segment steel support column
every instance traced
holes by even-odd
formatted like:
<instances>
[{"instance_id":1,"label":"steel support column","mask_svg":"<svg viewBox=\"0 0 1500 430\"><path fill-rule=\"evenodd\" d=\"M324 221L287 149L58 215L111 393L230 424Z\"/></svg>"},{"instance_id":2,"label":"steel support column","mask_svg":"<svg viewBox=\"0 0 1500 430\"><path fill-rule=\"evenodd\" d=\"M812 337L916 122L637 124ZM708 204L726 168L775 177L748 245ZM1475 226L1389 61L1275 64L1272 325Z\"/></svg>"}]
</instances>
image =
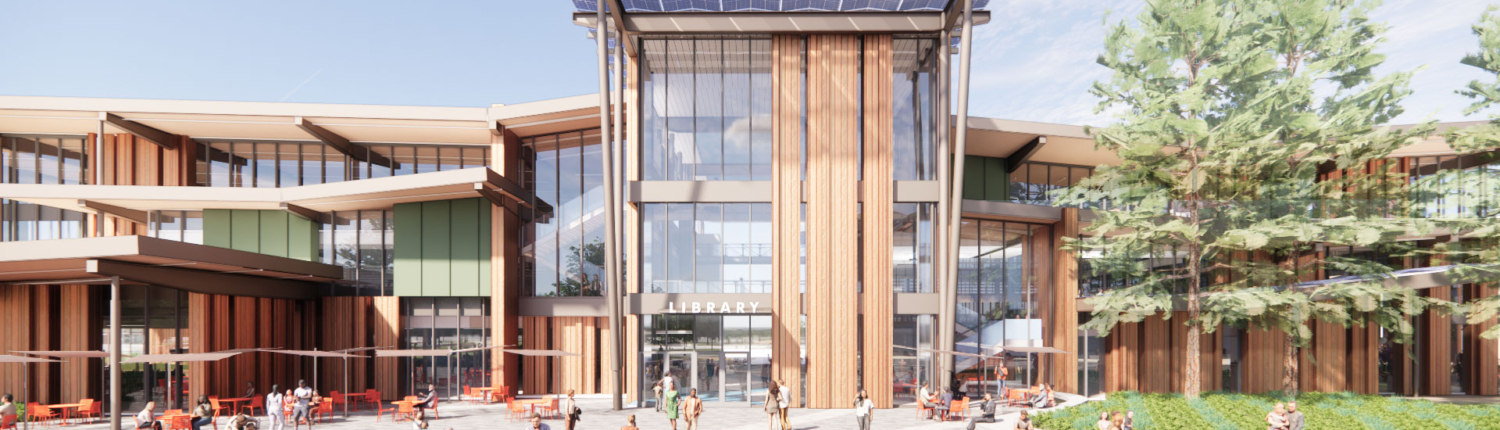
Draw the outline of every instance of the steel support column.
<instances>
[{"instance_id":1,"label":"steel support column","mask_svg":"<svg viewBox=\"0 0 1500 430\"><path fill-rule=\"evenodd\" d=\"M953 334L955 321L957 281L958 266L957 262L961 214L961 205L963 192L964 158L966 151L968 108L968 94L973 16L973 0L964 0L959 59L959 84L957 90L957 116L954 127L955 138L954 143L952 189L949 202L952 206L949 215L947 254L949 261L945 261L947 273L946 280L950 292L944 294L944 312L940 326L943 343L939 349L944 350L953 350L954 344ZM951 358L949 358L943 371L939 372L945 383L951 379L954 371Z\"/></svg>"},{"instance_id":2,"label":"steel support column","mask_svg":"<svg viewBox=\"0 0 1500 430\"><path fill-rule=\"evenodd\" d=\"M948 300L940 298L956 295L955 290L951 288L947 277L948 257L948 238L947 231L949 207L949 190L953 180L950 174L950 164L952 157L950 144L951 118L949 111L951 89L951 51L949 47L952 32L946 29L940 33L939 78L940 90L936 96L940 98L935 104L937 137L939 148L938 166L939 192L938 212L935 231L939 232L937 239L934 265L939 271L934 292L939 294L937 326L942 327L949 319L945 316L952 314L947 308ZM952 322L948 322L947 328L938 332L937 339L938 345L951 345L947 339L953 332ZM952 359L951 355L937 355L932 358L940 370L951 366ZM929 365L927 381L937 387L937 372Z\"/></svg>"},{"instance_id":3,"label":"steel support column","mask_svg":"<svg viewBox=\"0 0 1500 430\"><path fill-rule=\"evenodd\" d=\"M600 118L601 128L600 139L604 156L602 157L605 197L606 226L605 245L605 266L606 278L611 285L605 285L608 296L609 321L613 336L618 336L620 332L620 303L617 299L619 290L624 286L616 282L618 278L616 227L617 210L616 206L613 147L611 136L612 127L610 114L611 102L608 49L609 35L606 17L606 2L600 1L597 4L597 26L596 33L599 85ZM614 410L621 410L623 406L620 394L620 383L621 369L618 365L622 356L619 343L611 340L610 349L612 364L610 374L611 385L614 391L612 395L612 406Z\"/></svg>"},{"instance_id":4,"label":"steel support column","mask_svg":"<svg viewBox=\"0 0 1500 430\"><path fill-rule=\"evenodd\" d=\"M121 280L119 276L111 276L111 295L109 317L110 322L109 341L109 367L110 391L109 395L110 425L110 430L120 430L122 417L121 404L122 400L121 341L122 332L121 327Z\"/></svg>"}]
</instances>

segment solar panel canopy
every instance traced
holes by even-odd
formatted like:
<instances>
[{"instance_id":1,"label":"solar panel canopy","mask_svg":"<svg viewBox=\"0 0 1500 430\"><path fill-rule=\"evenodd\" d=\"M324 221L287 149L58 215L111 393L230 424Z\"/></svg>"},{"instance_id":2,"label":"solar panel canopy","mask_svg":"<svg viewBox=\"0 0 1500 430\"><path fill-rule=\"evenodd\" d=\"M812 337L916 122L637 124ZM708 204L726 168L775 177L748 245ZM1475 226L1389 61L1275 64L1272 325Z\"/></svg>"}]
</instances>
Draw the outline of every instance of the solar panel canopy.
<instances>
[{"instance_id":1,"label":"solar panel canopy","mask_svg":"<svg viewBox=\"0 0 1500 430\"><path fill-rule=\"evenodd\" d=\"M944 10L950 1L962 0L620 0L626 12L630 13L643 12L649 13L732 12L938 12ZM573 0L576 9L580 12L597 11L597 0ZM980 9L987 6L988 0L974 0L974 9Z\"/></svg>"}]
</instances>

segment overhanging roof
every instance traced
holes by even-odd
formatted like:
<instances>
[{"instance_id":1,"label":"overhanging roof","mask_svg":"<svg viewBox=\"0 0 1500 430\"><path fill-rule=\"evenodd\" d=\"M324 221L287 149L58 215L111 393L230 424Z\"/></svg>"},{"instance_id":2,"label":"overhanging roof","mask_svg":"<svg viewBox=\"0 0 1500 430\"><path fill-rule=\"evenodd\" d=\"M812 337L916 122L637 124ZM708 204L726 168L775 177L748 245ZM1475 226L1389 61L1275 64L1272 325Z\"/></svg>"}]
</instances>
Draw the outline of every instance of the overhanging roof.
<instances>
[{"instance_id":1,"label":"overhanging roof","mask_svg":"<svg viewBox=\"0 0 1500 430\"><path fill-rule=\"evenodd\" d=\"M1046 144L1036 148L1034 152L1029 154L1028 161L1090 166L1119 164L1120 160L1113 152L1095 149L1093 140L1081 126L975 117L968 118L968 137L967 154L998 158L1007 158L1020 152L1039 137L1045 138Z\"/></svg>"},{"instance_id":2,"label":"overhanging roof","mask_svg":"<svg viewBox=\"0 0 1500 430\"><path fill-rule=\"evenodd\" d=\"M92 284L107 283L112 275L134 282L171 287L193 292L242 296L304 299L316 297L320 286L343 277L343 268L338 266L216 247L140 236L116 236L87 238L0 243L0 283L19 284L41 284L64 283Z\"/></svg>"},{"instance_id":3,"label":"overhanging roof","mask_svg":"<svg viewBox=\"0 0 1500 430\"><path fill-rule=\"evenodd\" d=\"M490 110L490 120L521 137L527 137L590 128L600 127L599 100L598 93L508 105L495 105Z\"/></svg>"},{"instance_id":4,"label":"overhanging roof","mask_svg":"<svg viewBox=\"0 0 1500 430\"><path fill-rule=\"evenodd\" d=\"M81 202L93 202L130 210L229 209L279 210L287 204L319 212L388 209L399 203L444 200L483 196L476 184L489 191L505 195L519 204L526 204L525 192L518 185L486 167L475 168L333 183L279 188L123 186L107 185L5 184L0 184L0 194L10 199L73 210L80 210Z\"/></svg>"}]
</instances>

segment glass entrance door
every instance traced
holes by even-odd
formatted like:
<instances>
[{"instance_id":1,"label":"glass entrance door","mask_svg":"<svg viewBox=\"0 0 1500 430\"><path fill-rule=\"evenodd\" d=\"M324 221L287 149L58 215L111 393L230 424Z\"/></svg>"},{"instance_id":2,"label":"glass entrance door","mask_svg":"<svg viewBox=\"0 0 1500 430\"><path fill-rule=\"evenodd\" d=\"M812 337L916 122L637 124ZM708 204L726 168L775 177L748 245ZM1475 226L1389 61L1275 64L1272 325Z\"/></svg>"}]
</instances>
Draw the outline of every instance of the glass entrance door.
<instances>
[{"instance_id":1,"label":"glass entrance door","mask_svg":"<svg viewBox=\"0 0 1500 430\"><path fill-rule=\"evenodd\" d=\"M723 402L749 402L748 394L750 390L750 358L748 352L725 352L723 355L720 391L723 395Z\"/></svg>"},{"instance_id":2,"label":"glass entrance door","mask_svg":"<svg viewBox=\"0 0 1500 430\"><path fill-rule=\"evenodd\" d=\"M673 376L675 382L676 388L679 392L679 398L687 395L687 389L693 386L697 378L696 359L697 353L689 351L683 352L670 352L666 353L665 367L664 372ZM703 395L700 389L700 397Z\"/></svg>"}]
</instances>

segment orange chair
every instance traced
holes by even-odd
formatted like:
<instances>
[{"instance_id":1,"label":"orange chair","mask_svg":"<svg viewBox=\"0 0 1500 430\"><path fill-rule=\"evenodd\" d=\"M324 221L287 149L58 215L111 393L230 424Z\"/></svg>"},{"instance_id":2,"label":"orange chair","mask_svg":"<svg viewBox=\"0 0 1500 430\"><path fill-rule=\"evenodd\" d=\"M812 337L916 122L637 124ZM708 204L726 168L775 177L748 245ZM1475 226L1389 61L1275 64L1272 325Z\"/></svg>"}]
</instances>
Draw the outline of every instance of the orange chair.
<instances>
[{"instance_id":1,"label":"orange chair","mask_svg":"<svg viewBox=\"0 0 1500 430\"><path fill-rule=\"evenodd\" d=\"M254 415L255 410L259 409L263 412L265 412L265 397L256 395L258 396L252 396L252 397L248 405L243 408L250 411L250 415Z\"/></svg>"},{"instance_id":2,"label":"orange chair","mask_svg":"<svg viewBox=\"0 0 1500 430\"><path fill-rule=\"evenodd\" d=\"M347 402L347 398L341 393L337 391L331 391L330 394L331 399L331 403L335 406L343 405Z\"/></svg>"},{"instance_id":3,"label":"orange chair","mask_svg":"<svg viewBox=\"0 0 1500 430\"><path fill-rule=\"evenodd\" d=\"M439 399L435 396L432 401L432 406L428 410L431 414L434 420L440 418L438 410L439 403L440 403Z\"/></svg>"},{"instance_id":4,"label":"orange chair","mask_svg":"<svg viewBox=\"0 0 1500 430\"><path fill-rule=\"evenodd\" d=\"M933 409L926 407L922 400L918 399L917 403L917 407L916 418L920 420L920 419L924 419L929 416L933 413Z\"/></svg>"},{"instance_id":5,"label":"orange chair","mask_svg":"<svg viewBox=\"0 0 1500 430\"><path fill-rule=\"evenodd\" d=\"M332 415L333 411L333 402L321 402L318 406L312 413L319 423L321 423L324 416Z\"/></svg>"},{"instance_id":6,"label":"orange chair","mask_svg":"<svg viewBox=\"0 0 1500 430\"><path fill-rule=\"evenodd\" d=\"M950 401L949 408L943 415L943 420L957 420L961 421L967 418L968 401L969 401L968 397L964 397L963 399L957 399Z\"/></svg>"},{"instance_id":7,"label":"orange chair","mask_svg":"<svg viewBox=\"0 0 1500 430\"><path fill-rule=\"evenodd\" d=\"M379 408L382 402L382 398L381 394L378 390L372 389L367 389L365 398L361 400L372 404L374 408Z\"/></svg>"},{"instance_id":8,"label":"orange chair","mask_svg":"<svg viewBox=\"0 0 1500 430\"><path fill-rule=\"evenodd\" d=\"M492 394L498 401L509 403L514 400L510 386L496 386Z\"/></svg>"},{"instance_id":9,"label":"orange chair","mask_svg":"<svg viewBox=\"0 0 1500 430\"><path fill-rule=\"evenodd\" d=\"M192 417L189 415L180 415L182 410L173 410L169 411L168 410L166 415L173 415L172 419L165 424L172 429L186 429L191 427L191 423Z\"/></svg>"},{"instance_id":10,"label":"orange chair","mask_svg":"<svg viewBox=\"0 0 1500 430\"><path fill-rule=\"evenodd\" d=\"M101 417L101 403L97 402L93 399L81 399L79 403L81 405L76 409L81 418L93 418L89 421L94 421Z\"/></svg>"},{"instance_id":11,"label":"orange chair","mask_svg":"<svg viewBox=\"0 0 1500 430\"><path fill-rule=\"evenodd\" d=\"M461 400L464 400L470 402L474 402L474 397L473 392L471 386L467 385L463 385L462 388Z\"/></svg>"},{"instance_id":12,"label":"orange chair","mask_svg":"<svg viewBox=\"0 0 1500 430\"><path fill-rule=\"evenodd\" d=\"M508 413L507 417L509 421L526 420L529 415L525 405L511 401L508 405Z\"/></svg>"},{"instance_id":13,"label":"orange chair","mask_svg":"<svg viewBox=\"0 0 1500 430\"><path fill-rule=\"evenodd\" d=\"M15 415L6 415L0 418L0 430L9 429L15 429L17 428L15 424L17 416Z\"/></svg>"},{"instance_id":14,"label":"orange chair","mask_svg":"<svg viewBox=\"0 0 1500 430\"><path fill-rule=\"evenodd\" d=\"M536 405L537 408L549 418L554 418L558 417L560 405L559 399L555 396L545 396L542 400L550 402Z\"/></svg>"},{"instance_id":15,"label":"orange chair","mask_svg":"<svg viewBox=\"0 0 1500 430\"><path fill-rule=\"evenodd\" d=\"M393 419L397 419L396 413L399 411L395 408L389 408L383 407L383 405L379 403L375 403L375 408L373 408L377 410L377 422L379 422L383 415L389 413L393 415Z\"/></svg>"},{"instance_id":16,"label":"orange chair","mask_svg":"<svg viewBox=\"0 0 1500 430\"><path fill-rule=\"evenodd\" d=\"M414 413L413 404L403 402L398 405L398 409L395 417L395 421L399 422L403 416L408 420L414 420Z\"/></svg>"},{"instance_id":17,"label":"orange chair","mask_svg":"<svg viewBox=\"0 0 1500 430\"><path fill-rule=\"evenodd\" d=\"M51 421L57 418L58 414L43 406L39 403L33 402L27 404L26 411L28 418L27 422L39 422L43 425L49 425Z\"/></svg>"}]
</instances>

